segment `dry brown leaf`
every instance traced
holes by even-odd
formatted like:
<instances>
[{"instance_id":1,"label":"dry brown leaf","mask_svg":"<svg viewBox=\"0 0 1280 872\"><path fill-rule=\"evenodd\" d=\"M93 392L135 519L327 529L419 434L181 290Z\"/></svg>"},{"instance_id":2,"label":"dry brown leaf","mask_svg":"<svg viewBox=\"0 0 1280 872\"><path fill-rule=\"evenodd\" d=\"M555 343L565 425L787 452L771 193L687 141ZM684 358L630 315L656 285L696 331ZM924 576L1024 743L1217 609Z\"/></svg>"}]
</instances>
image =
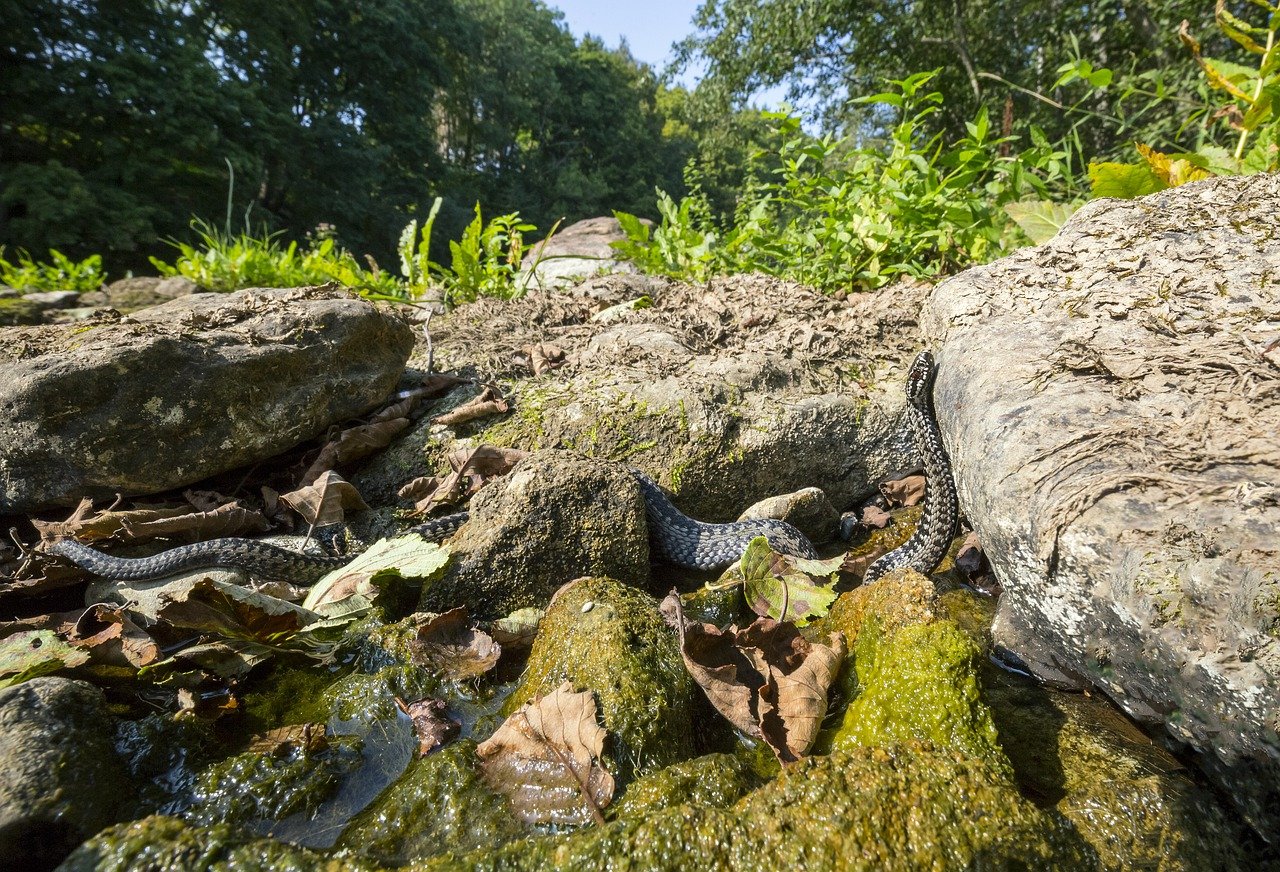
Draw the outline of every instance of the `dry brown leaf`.
<instances>
[{"instance_id":1,"label":"dry brown leaf","mask_svg":"<svg viewBox=\"0 0 1280 872\"><path fill-rule=\"evenodd\" d=\"M151 522L190 514L190 509L183 507L140 509L121 511L108 510L93 515L92 502L84 498L67 520L60 522L49 522L32 519L32 523L45 541L73 538L88 544L114 538L123 542L138 541L129 536L125 528L126 523L135 524Z\"/></svg>"},{"instance_id":2,"label":"dry brown leaf","mask_svg":"<svg viewBox=\"0 0 1280 872\"><path fill-rule=\"evenodd\" d=\"M969 532L966 536L957 552L955 559L955 566L970 577L977 576L985 570L986 563L985 556L976 532Z\"/></svg>"},{"instance_id":3,"label":"dry brown leaf","mask_svg":"<svg viewBox=\"0 0 1280 872\"><path fill-rule=\"evenodd\" d=\"M449 453L447 459L453 471L446 477L421 477L406 484L398 493L402 498L415 499L414 514L425 515L438 506L456 504L473 495L493 478L506 473L528 453L515 449L482 445L472 449L463 449Z\"/></svg>"},{"instance_id":4,"label":"dry brown leaf","mask_svg":"<svg viewBox=\"0 0 1280 872\"><path fill-rule=\"evenodd\" d=\"M863 506L860 522L863 527L870 529L883 529L888 525L891 519L891 514L875 504Z\"/></svg>"},{"instance_id":5,"label":"dry brown leaf","mask_svg":"<svg viewBox=\"0 0 1280 872\"><path fill-rule=\"evenodd\" d=\"M684 619L678 595L673 592L663 603L664 616L681 628L680 650L687 668L717 710L745 734L766 741L781 762L792 763L809 752L827 710L827 691L846 653L843 635L834 633L828 646L803 639L793 623L760 618L741 631L735 626L722 631L713 626Z\"/></svg>"},{"instance_id":6,"label":"dry brown leaf","mask_svg":"<svg viewBox=\"0 0 1280 872\"><path fill-rule=\"evenodd\" d=\"M491 386L486 386L481 394L464 404L448 412L433 419L435 423L447 426L454 426L494 414L506 413L509 409L509 403L499 395L497 391Z\"/></svg>"},{"instance_id":7,"label":"dry brown leaf","mask_svg":"<svg viewBox=\"0 0 1280 872\"><path fill-rule=\"evenodd\" d=\"M534 376L563 365L566 359L564 348L548 342L522 346L520 354L516 358L517 362L527 366L532 372Z\"/></svg>"},{"instance_id":8,"label":"dry brown leaf","mask_svg":"<svg viewBox=\"0 0 1280 872\"><path fill-rule=\"evenodd\" d=\"M491 737L476 748L485 782L509 798L515 813L523 822L537 824L578 825L590 822L605 823L601 812L612 800L616 782L600 763L606 731L597 723L597 705L591 692L575 692L567 681L554 692L525 705L507 719Z\"/></svg>"},{"instance_id":9,"label":"dry brown leaf","mask_svg":"<svg viewBox=\"0 0 1280 872\"><path fill-rule=\"evenodd\" d=\"M114 666L140 668L161 660L161 651L155 640L126 616L122 608L108 603L98 603L83 611L72 628L68 638L70 643L89 651L93 662Z\"/></svg>"},{"instance_id":10,"label":"dry brown leaf","mask_svg":"<svg viewBox=\"0 0 1280 872\"><path fill-rule=\"evenodd\" d=\"M466 607L458 607L442 614L430 616L421 616L416 638L410 642L413 663L435 667L451 680L462 680L483 674L493 668L500 658L502 649L490 636L472 625Z\"/></svg>"},{"instance_id":11,"label":"dry brown leaf","mask_svg":"<svg viewBox=\"0 0 1280 872\"><path fill-rule=\"evenodd\" d=\"M321 723L306 723L283 726L253 737L248 748L252 752L264 753L277 756L289 753L296 748L309 753L323 751L328 744L326 725Z\"/></svg>"},{"instance_id":12,"label":"dry brown leaf","mask_svg":"<svg viewBox=\"0 0 1280 872\"><path fill-rule=\"evenodd\" d=\"M310 524L318 527L343 522L346 511L362 511L368 508L356 488L335 472L329 471L324 473L312 484L289 493L280 495L279 499L296 511Z\"/></svg>"},{"instance_id":13,"label":"dry brown leaf","mask_svg":"<svg viewBox=\"0 0 1280 872\"><path fill-rule=\"evenodd\" d=\"M443 699L426 698L407 704L397 698L397 704L411 719L419 739L419 753L424 756L458 736L462 725L446 716L447 704Z\"/></svg>"},{"instance_id":14,"label":"dry brown leaf","mask_svg":"<svg viewBox=\"0 0 1280 872\"><path fill-rule=\"evenodd\" d=\"M177 691L178 710L176 717L180 719L198 718L211 721L229 715L238 713L240 708L239 699L226 688L204 694L185 687Z\"/></svg>"},{"instance_id":15,"label":"dry brown leaf","mask_svg":"<svg viewBox=\"0 0 1280 872\"><path fill-rule=\"evenodd\" d=\"M194 541L263 532L270 528L270 524L260 512L234 502L222 505L208 511L190 512L180 515L147 519L144 512L122 512L122 529L129 541L141 541L158 537L174 538L178 537Z\"/></svg>"},{"instance_id":16,"label":"dry brown leaf","mask_svg":"<svg viewBox=\"0 0 1280 872\"><path fill-rule=\"evenodd\" d=\"M300 482L313 481L321 474L343 464L358 460L384 448L412 424L410 419L405 416L347 428L324 446L316 458L300 478Z\"/></svg>"},{"instance_id":17,"label":"dry brown leaf","mask_svg":"<svg viewBox=\"0 0 1280 872\"><path fill-rule=\"evenodd\" d=\"M897 480L883 482L880 486L880 490L891 507L907 507L916 505L923 501L927 478L922 474L913 474Z\"/></svg>"}]
</instances>

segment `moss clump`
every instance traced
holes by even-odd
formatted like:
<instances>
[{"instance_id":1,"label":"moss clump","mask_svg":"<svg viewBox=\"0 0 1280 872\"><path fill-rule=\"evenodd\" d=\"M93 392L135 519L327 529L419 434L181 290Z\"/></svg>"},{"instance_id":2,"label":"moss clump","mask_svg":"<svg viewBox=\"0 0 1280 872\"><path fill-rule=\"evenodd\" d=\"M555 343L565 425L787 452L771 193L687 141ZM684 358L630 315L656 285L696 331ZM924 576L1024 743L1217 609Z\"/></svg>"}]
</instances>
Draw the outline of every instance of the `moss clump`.
<instances>
[{"instance_id":1,"label":"moss clump","mask_svg":"<svg viewBox=\"0 0 1280 872\"><path fill-rule=\"evenodd\" d=\"M664 623L655 600L643 592L609 578L580 579L557 594L542 621L524 678L502 709L507 716L532 699L551 693L567 680L577 689L594 692L611 743L614 772L622 785L638 775L693 757L691 713L694 702L694 687L679 653L676 636Z\"/></svg>"},{"instance_id":2,"label":"moss clump","mask_svg":"<svg viewBox=\"0 0 1280 872\"><path fill-rule=\"evenodd\" d=\"M12 326L35 325L42 323L42 307L35 303L18 298L0 298L0 326Z\"/></svg>"},{"instance_id":3,"label":"moss clump","mask_svg":"<svg viewBox=\"0 0 1280 872\"><path fill-rule=\"evenodd\" d=\"M919 742L884 749L860 749L805 759L726 810L684 804L569 835L524 840L490 851L441 858L414 868L421 870L474 868L510 870L599 869L625 857L628 870L704 869L757 871L762 868L832 870L1071 869L1092 868L1097 859L1061 815L1041 810L1024 800L1002 774L979 759L941 751Z\"/></svg>"},{"instance_id":4,"label":"moss clump","mask_svg":"<svg viewBox=\"0 0 1280 872\"><path fill-rule=\"evenodd\" d=\"M345 721L355 720L368 721L395 719L400 715L396 698L408 701L439 695L441 683L430 669L411 665L397 665L387 667L371 674L352 673L332 683L320 697L320 703L327 715L319 720L334 718Z\"/></svg>"},{"instance_id":5,"label":"moss clump","mask_svg":"<svg viewBox=\"0 0 1280 872\"><path fill-rule=\"evenodd\" d=\"M221 823L242 824L254 821L277 821L296 813L313 811L336 792L345 777L361 765L361 741L348 737L330 737L324 750L309 751L296 746L283 753L247 752L227 759L204 770L195 785L193 803L183 816L192 823L207 825Z\"/></svg>"},{"instance_id":6,"label":"moss clump","mask_svg":"<svg viewBox=\"0 0 1280 872\"><path fill-rule=\"evenodd\" d=\"M883 637L876 621L865 622L852 652L860 693L847 707L832 746L843 751L857 747L886 747L910 739L926 740L941 748L983 759L996 770L1011 775L1007 758L1001 750L990 712L981 697L978 676L983 651L958 625L948 620L903 627L889 637Z\"/></svg>"},{"instance_id":7,"label":"moss clump","mask_svg":"<svg viewBox=\"0 0 1280 872\"><path fill-rule=\"evenodd\" d=\"M385 864L398 865L451 850L469 850L499 844L524 834L524 829L510 811L508 801L485 787L475 766L475 742L466 739L413 762L404 775L352 820L338 841L338 848L346 847Z\"/></svg>"},{"instance_id":8,"label":"moss clump","mask_svg":"<svg viewBox=\"0 0 1280 872\"><path fill-rule=\"evenodd\" d=\"M716 753L681 762L645 775L630 786L622 800L613 809L613 817L622 818L652 813L683 804L714 808L727 808L752 791L762 786L779 773L779 767L775 757L764 744L751 749L744 748L734 754Z\"/></svg>"},{"instance_id":9,"label":"moss clump","mask_svg":"<svg viewBox=\"0 0 1280 872\"><path fill-rule=\"evenodd\" d=\"M267 838L254 838L242 829L226 824L194 828L175 818L155 816L107 829L85 843L69 856L59 868L65 872L131 872L142 869L158 872L183 872L196 869L223 872L294 872L301 869L316 872L374 872L374 865L353 857L332 857Z\"/></svg>"}]
</instances>

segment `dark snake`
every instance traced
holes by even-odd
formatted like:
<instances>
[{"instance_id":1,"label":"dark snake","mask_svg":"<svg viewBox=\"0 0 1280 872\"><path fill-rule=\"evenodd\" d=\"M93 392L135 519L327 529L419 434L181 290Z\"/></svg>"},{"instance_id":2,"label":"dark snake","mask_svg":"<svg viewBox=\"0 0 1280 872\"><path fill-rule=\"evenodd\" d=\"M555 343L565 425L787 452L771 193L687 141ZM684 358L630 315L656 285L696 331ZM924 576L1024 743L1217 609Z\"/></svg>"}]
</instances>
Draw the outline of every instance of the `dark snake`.
<instances>
[{"instance_id":1,"label":"dark snake","mask_svg":"<svg viewBox=\"0 0 1280 872\"><path fill-rule=\"evenodd\" d=\"M112 579L138 581L155 579L191 570L214 567L236 568L262 578L307 583L351 561L355 555L337 556L294 551L257 540L241 538L222 538L174 548L147 558L116 558L68 538L46 545L45 551L65 558L93 574ZM899 567L911 567L927 574L943 559L953 534L958 513L955 487L932 408L931 389L934 361L927 351L918 356L909 371L907 383L908 422L926 470L927 484L923 513L914 534L903 545L872 563L864 576L867 582ZM633 469L645 501L651 541L657 556L681 567L704 570L720 569L739 559L752 539L764 535L775 551L805 558L817 558L817 551L801 531L784 521L764 519L709 525L681 513L651 478ZM470 517L466 510L407 529L430 541L439 541L455 533Z\"/></svg>"}]
</instances>

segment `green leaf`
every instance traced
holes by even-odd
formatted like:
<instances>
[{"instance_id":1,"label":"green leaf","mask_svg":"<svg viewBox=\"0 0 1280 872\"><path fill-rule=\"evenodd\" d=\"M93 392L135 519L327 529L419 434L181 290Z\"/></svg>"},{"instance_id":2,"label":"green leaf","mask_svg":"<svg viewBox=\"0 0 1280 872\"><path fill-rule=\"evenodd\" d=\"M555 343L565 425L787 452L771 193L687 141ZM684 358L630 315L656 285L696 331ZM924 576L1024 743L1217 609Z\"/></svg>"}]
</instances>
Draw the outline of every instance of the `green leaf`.
<instances>
[{"instance_id":1,"label":"green leaf","mask_svg":"<svg viewBox=\"0 0 1280 872\"><path fill-rule=\"evenodd\" d=\"M89 653L79 648L69 645L50 630L33 630L16 633L0 641L0 688L13 686L34 678L81 665L90 659Z\"/></svg>"},{"instance_id":2,"label":"green leaf","mask_svg":"<svg viewBox=\"0 0 1280 872\"><path fill-rule=\"evenodd\" d=\"M1146 165L1126 164L1107 162L1089 164L1088 170L1093 198L1108 197L1130 199L1162 190L1168 186Z\"/></svg>"},{"instance_id":3,"label":"green leaf","mask_svg":"<svg viewBox=\"0 0 1280 872\"><path fill-rule=\"evenodd\" d=\"M759 615L804 625L810 618L824 616L838 595L832 589L834 578L823 584L817 583L810 575L796 567L796 559L773 552L766 537L761 536L752 540L739 562L739 569L743 578L745 597L750 608ZM808 562L809 567L822 566L820 562Z\"/></svg>"},{"instance_id":4,"label":"green leaf","mask_svg":"<svg viewBox=\"0 0 1280 872\"><path fill-rule=\"evenodd\" d=\"M1074 212L1079 208L1078 204L1061 204L1048 201L1029 200L1005 204L1003 209L1033 243L1038 245L1051 239Z\"/></svg>"},{"instance_id":5,"label":"green leaf","mask_svg":"<svg viewBox=\"0 0 1280 872\"><path fill-rule=\"evenodd\" d=\"M413 533L393 539L381 539L347 565L329 573L316 582L303 603L302 608L322 612L321 605L333 606L348 597L357 595L374 601L388 584L397 580L425 581L433 578L444 569L448 562L450 552L448 548L425 540L419 535Z\"/></svg>"}]
</instances>

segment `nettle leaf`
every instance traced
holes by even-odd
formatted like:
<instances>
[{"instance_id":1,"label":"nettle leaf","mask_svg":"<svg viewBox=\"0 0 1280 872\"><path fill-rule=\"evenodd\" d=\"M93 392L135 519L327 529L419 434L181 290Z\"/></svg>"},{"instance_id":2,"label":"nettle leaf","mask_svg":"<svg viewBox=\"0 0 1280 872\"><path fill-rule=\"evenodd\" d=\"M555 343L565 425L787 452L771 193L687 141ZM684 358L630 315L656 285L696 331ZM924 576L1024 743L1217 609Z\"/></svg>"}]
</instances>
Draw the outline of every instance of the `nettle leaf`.
<instances>
[{"instance_id":1,"label":"nettle leaf","mask_svg":"<svg viewBox=\"0 0 1280 872\"><path fill-rule=\"evenodd\" d=\"M1049 201L1026 200L1018 202L1005 204L1003 209L1033 243L1038 245L1052 238L1078 208L1078 204L1062 204Z\"/></svg>"},{"instance_id":2,"label":"nettle leaf","mask_svg":"<svg viewBox=\"0 0 1280 872\"><path fill-rule=\"evenodd\" d=\"M774 552L763 535L752 540L742 557L739 566L743 579L745 597L749 606L756 614L778 620L794 621L801 626L811 618L824 616L837 596L833 589L835 578L828 577L827 583L819 583L806 571L798 567L796 558ZM828 563L820 561L804 561L809 569L825 570ZM821 573L829 576L839 569L839 560L830 571Z\"/></svg>"}]
</instances>

